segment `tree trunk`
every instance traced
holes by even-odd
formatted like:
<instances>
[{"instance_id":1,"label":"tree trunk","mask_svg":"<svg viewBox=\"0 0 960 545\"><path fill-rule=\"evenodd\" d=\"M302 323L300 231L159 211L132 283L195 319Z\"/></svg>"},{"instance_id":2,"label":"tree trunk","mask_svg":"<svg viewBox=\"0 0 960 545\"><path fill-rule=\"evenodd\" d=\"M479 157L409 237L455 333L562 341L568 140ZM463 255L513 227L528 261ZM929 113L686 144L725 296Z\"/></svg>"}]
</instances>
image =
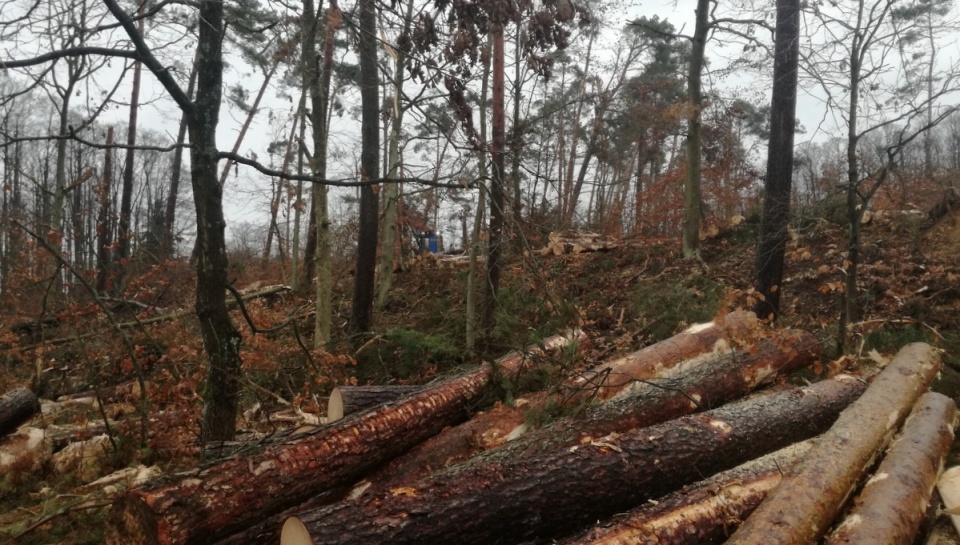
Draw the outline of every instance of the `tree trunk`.
<instances>
[{"instance_id":1,"label":"tree trunk","mask_svg":"<svg viewBox=\"0 0 960 545\"><path fill-rule=\"evenodd\" d=\"M855 543L877 545L912 545L923 520L934 488L953 440L957 416L956 404L949 398L938 393L927 393L920 399L904 426L903 432L893 444L874 476L867 483L858 497L852 511L827 540L828 545L839 545Z\"/></svg>"},{"instance_id":2,"label":"tree trunk","mask_svg":"<svg viewBox=\"0 0 960 545\"><path fill-rule=\"evenodd\" d=\"M721 354L712 353L678 362L665 361L662 367L643 374L644 378L633 382L629 393L595 407L578 406L573 396L530 396L527 403L515 407L499 406L461 425L447 430L416 447L413 451L389 464L369 479L376 490L405 486L431 473L467 459L486 450L496 449L485 456L490 460L508 460L540 454L546 450L577 445L596 437L625 432L718 406L812 363L818 355L819 347L812 335L800 332L786 332L777 339L763 343L752 356L741 350L728 350ZM538 429L530 430L530 422L565 409L578 414L557 420Z\"/></svg>"},{"instance_id":3,"label":"tree trunk","mask_svg":"<svg viewBox=\"0 0 960 545\"><path fill-rule=\"evenodd\" d=\"M370 409L396 400L422 390L424 386L410 385L384 385L380 386L340 386L333 389L328 400L327 411L327 423L333 423L348 415Z\"/></svg>"},{"instance_id":4,"label":"tree trunk","mask_svg":"<svg viewBox=\"0 0 960 545\"><path fill-rule=\"evenodd\" d=\"M784 482L758 509L732 537L728 544L735 545L780 543L784 545L813 543L823 536L853 490L861 476L889 441L916 401L927 389L940 369L939 353L926 344L914 343L901 349L891 363L878 375L862 398L845 411L828 433L824 434L808 457L785 477Z\"/></svg>"},{"instance_id":5,"label":"tree trunk","mask_svg":"<svg viewBox=\"0 0 960 545\"><path fill-rule=\"evenodd\" d=\"M112 268L112 245L110 212L113 164L113 149L114 129L111 125L107 129L102 178L98 188L99 204L97 223L97 266L96 289L101 294L105 294L110 286L109 281Z\"/></svg>"},{"instance_id":6,"label":"tree trunk","mask_svg":"<svg viewBox=\"0 0 960 545\"><path fill-rule=\"evenodd\" d=\"M129 492L114 503L108 519L107 544L149 544L163 545L208 543L326 491L348 484L371 469L451 425L463 420L466 415L466 405L482 395L495 367L503 374L516 373L531 366L525 354L513 353L500 359L496 366L488 364L393 404L347 418L334 425L308 432L254 454L236 456L204 469L182 473ZM543 345L549 350L561 349L572 341L563 337L553 337Z\"/></svg>"},{"instance_id":7,"label":"tree trunk","mask_svg":"<svg viewBox=\"0 0 960 545\"><path fill-rule=\"evenodd\" d=\"M505 174L504 150L506 141L505 136L504 41L504 22L500 21L493 24L491 28L492 52L492 135L491 158L492 174L490 194L489 233L486 267L487 273L486 291L483 317L485 334L489 339L492 335L495 323L496 311L499 307L498 295L502 265L501 260L503 246Z\"/></svg>"},{"instance_id":8,"label":"tree trunk","mask_svg":"<svg viewBox=\"0 0 960 545\"><path fill-rule=\"evenodd\" d=\"M199 17L205 23L199 26L197 95L188 127L190 140L191 174L197 222L197 297L195 305L208 362L201 435L204 442L232 439L235 433L241 371L240 335L231 320L226 303L228 262L225 239L225 222L222 203L223 195L217 176L218 153L216 135L221 101L223 62L222 56L223 4L214 2L200 4Z\"/></svg>"},{"instance_id":9,"label":"tree trunk","mask_svg":"<svg viewBox=\"0 0 960 545\"><path fill-rule=\"evenodd\" d=\"M701 118L703 103L702 97L701 80L705 51L705 44L710 29L709 18L710 0L697 0L696 19L689 64L688 83L688 94L689 106L687 143L687 168L685 186L685 220L683 233L682 252L685 258L699 257L701 212Z\"/></svg>"},{"instance_id":10,"label":"tree trunk","mask_svg":"<svg viewBox=\"0 0 960 545\"><path fill-rule=\"evenodd\" d=\"M173 256L175 245L175 228L176 210L181 178L183 150L187 134L187 115L183 114L180 123L174 152L170 182L164 213L164 223L163 258L169 258ZM196 83L198 63L196 57L193 62L188 84L187 97L192 99Z\"/></svg>"},{"instance_id":11,"label":"tree trunk","mask_svg":"<svg viewBox=\"0 0 960 545\"><path fill-rule=\"evenodd\" d=\"M702 545L724 543L732 528L740 524L781 481L782 473L800 461L814 443L814 439L790 446L669 494L602 523L582 534L561 541L558 545Z\"/></svg>"},{"instance_id":12,"label":"tree trunk","mask_svg":"<svg viewBox=\"0 0 960 545\"><path fill-rule=\"evenodd\" d=\"M394 265L395 242L398 237L397 210L400 197L400 187L398 183L387 183L385 190L384 223L382 235L380 276L378 290L378 306L382 307L386 304L392 284ZM401 106L401 100L406 60L406 50L402 48L396 49L389 49L394 61L393 86L393 108L390 128L386 178L395 179L400 176L400 144L403 116L407 106ZM408 35L413 17L413 1L409 0L407 4L404 26L401 35Z\"/></svg>"},{"instance_id":13,"label":"tree trunk","mask_svg":"<svg viewBox=\"0 0 960 545\"><path fill-rule=\"evenodd\" d=\"M260 103L283 57L278 52L274 57L273 62L269 70L268 70L251 107L238 134L231 151L234 154L238 154L243 141L251 123L258 112ZM227 159L221 173L219 180L220 186L224 185L234 163L232 159Z\"/></svg>"},{"instance_id":14,"label":"tree trunk","mask_svg":"<svg viewBox=\"0 0 960 545\"><path fill-rule=\"evenodd\" d=\"M469 252L469 267L467 279L465 303L465 344L468 354L474 354L480 325L476 308L478 289L479 264L478 259L483 252L481 237L485 212L486 189L484 183L479 183L476 208ZM479 106L480 132L480 139L483 144L487 139L487 101L489 89L490 62L490 54L481 55L483 65L481 76L481 89ZM477 155L479 179L485 181L487 177L487 158L485 153L481 151ZM484 50L489 53L489 41Z\"/></svg>"},{"instance_id":15,"label":"tree trunk","mask_svg":"<svg viewBox=\"0 0 960 545\"><path fill-rule=\"evenodd\" d=\"M757 280L756 289L762 296L753 308L757 315L765 319L778 316L784 267L784 256L788 233L793 165L799 47L800 0L778 0L777 5L777 21L771 114L771 123L762 221L756 268Z\"/></svg>"},{"instance_id":16,"label":"tree trunk","mask_svg":"<svg viewBox=\"0 0 960 545\"><path fill-rule=\"evenodd\" d=\"M859 380L849 379L822 382L808 387L755 398L655 426L596 438L575 447L562 446L533 456L468 464L405 487L299 515L317 542L343 545L376 543L415 544L449 543L452 535L460 545L522 542L530 538L547 539L650 500L697 480L824 431L865 386Z\"/></svg>"},{"instance_id":17,"label":"tree trunk","mask_svg":"<svg viewBox=\"0 0 960 545\"><path fill-rule=\"evenodd\" d=\"M17 388L8 392L0 397L0 437L1 437L14 430L21 424L40 411L40 406L36 395L30 390L26 388Z\"/></svg>"},{"instance_id":18,"label":"tree trunk","mask_svg":"<svg viewBox=\"0 0 960 545\"><path fill-rule=\"evenodd\" d=\"M376 8L374 0L360 0L358 5L359 13L358 21L359 39L360 90L362 105L360 180L367 181L377 176L379 167L379 81L377 61L378 41L376 22ZM370 331L375 287L375 272L377 261L378 229L379 216L377 190L368 183L361 187L358 224L358 240L355 279L350 327L355 334Z\"/></svg>"},{"instance_id":19,"label":"tree trunk","mask_svg":"<svg viewBox=\"0 0 960 545\"><path fill-rule=\"evenodd\" d=\"M121 190L121 198L118 222L117 240L118 244L116 259L116 290L122 290L125 264L125 259L130 256L130 246L132 235L130 229L135 162L138 113L142 66L141 61L135 61L134 68L128 124L127 145ZM144 18L138 20L138 31L141 37L144 33ZM139 3L138 14L142 15L147 2Z\"/></svg>"}]
</instances>

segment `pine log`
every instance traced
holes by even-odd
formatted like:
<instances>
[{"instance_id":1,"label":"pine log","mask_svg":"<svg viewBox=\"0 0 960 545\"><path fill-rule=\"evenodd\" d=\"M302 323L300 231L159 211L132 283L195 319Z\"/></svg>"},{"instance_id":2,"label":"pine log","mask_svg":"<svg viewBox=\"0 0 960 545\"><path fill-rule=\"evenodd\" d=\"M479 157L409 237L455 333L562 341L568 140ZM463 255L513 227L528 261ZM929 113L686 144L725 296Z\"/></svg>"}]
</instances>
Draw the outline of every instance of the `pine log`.
<instances>
[{"instance_id":1,"label":"pine log","mask_svg":"<svg viewBox=\"0 0 960 545\"><path fill-rule=\"evenodd\" d=\"M466 405L480 397L496 366L503 373L515 373L528 367L531 360L523 353L511 353L494 365L488 364L399 401L367 412L354 414L332 425L293 436L289 441L272 445L259 452L237 455L210 466L181 473L149 483L116 499L108 515L105 542L110 545L158 544L162 545L210 543L257 521L296 505L311 497L352 482L363 474L443 429L466 418ZM578 332L571 337L550 337L537 352L558 350L575 342L586 344L586 336Z\"/></svg>"},{"instance_id":2,"label":"pine log","mask_svg":"<svg viewBox=\"0 0 960 545\"><path fill-rule=\"evenodd\" d=\"M797 331L788 331L761 344L752 356L745 351L729 352L717 360L698 358L673 367L659 379L646 382L627 397L610 401L574 417L565 419L525 435L487 454L498 459L529 456L542 450L576 446L597 437L656 423L700 409L706 409L739 397L756 387L809 364L816 359L820 347L812 335ZM449 436L448 429L385 466L356 486L349 496L372 495L407 486L426 476L451 464L449 457L479 449L476 440L458 449L449 441L438 442L443 450L436 450L436 439ZM254 526L223 541L220 545L275 544L277 530L284 517L300 511L294 510L261 521ZM485 414L513 415L518 413L501 406ZM311 509L318 508L335 498L327 497L312 501ZM469 427L479 419L475 418L455 429Z\"/></svg>"},{"instance_id":3,"label":"pine log","mask_svg":"<svg viewBox=\"0 0 960 545\"><path fill-rule=\"evenodd\" d=\"M823 536L864 473L889 442L917 400L927 389L940 369L939 351L925 344L913 343L903 348L877 377L863 396L840 417L835 425L818 442L813 452L800 464L788 473L780 487L769 496L727 543L731 545L763 545L774 543L785 545L808 545Z\"/></svg>"},{"instance_id":4,"label":"pine log","mask_svg":"<svg viewBox=\"0 0 960 545\"><path fill-rule=\"evenodd\" d=\"M756 388L804 367L815 361L819 354L819 344L814 336L802 331L790 330L761 343L752 354L742 350L735 350L710 358L694 358L662 371L661 376L634 383L628 394L588 408L571 417L559 419L537 430L520 433L527 425L521 423L520 428L504 435L511 440L486 454L496 460L531 455L560 446L574 446L611 433L620 433L666 421L684 415L713 408L742 397ZM426 449L420 447L389 464L369 480L375 485L371 491L389 487L403 486L445 466L430 464L438 462L435 452L427 456L414 456Z\"/></svg>"},{"instance_id":5,"label":"pine log","mask_svg":"<svg viewBox=\"0 0 960 545\"><path fill-rule=\"evenodd\" d=\"M457 543L461 545L516 543L532 538L546 539L569 532L599 518L612 515L716 473L822 432L866 387L859 381L849 377L741 401L708 412L687 416L655 426L597 438L578 446L559 448L528 457L486 461L482 456L407 487L395 488L384 493L337 504L298 515L316 542L345 545Z\"/></svg>"},{"instance_id":6,"label":"pine log","mask_svg":"<svg viewBox=\"0 0 960 545\"><path fill-rule=\"evenodd\" d=\"M738 311L728 314L714 321L693 326L682 333L610 362L602 364L570 380L556 394L540 393L524 396L511 406L500 404L460 425L449 428L417 446L404 456L396 459L368 478L369 483L399 483L413 481L429 473L468 459L482 452L496 448L524 434L527 430L526 422L532 413L545 411L551 403L554 407L583 405L591 401L608 399L628 386L657 377L663 378L679 374L695 374L694 368L719 369L733 357L734 346L747 343L759 334L759 324L753 312ZM786 366L793 370L805 364L798 358L815 357L819 347L807 337L799 351ZM658 420L644 420L648 424L661 421L683 413L671 413ZM620 420L620 430L636 427L629 422ZM683 387L673 387L672 391L678 394ZM729 391L744 392L742 387ZM690 405L684 400L683 407Z\"/></svg>"},{"instance_id":7,"label":"pine log","mask_svg":"<svg viewBox=\"0 0 960 545\"><path fill-rule=\"evenodd\" d=\"M748 344L757 339L761 330L755 313L747 311L735 311L707 323L694 325L677 335L600 366L579 376L566 387L573 401L582 401L586 399L607 400L628 386L642 380L662 374L666 370L695 357L712 358L729 352L736 346Z\"/></svg>"},{"instance_id":8,"label":"pine log","mask_svg":"<svg viewBox=\"0 0 960 545\"><path fill-rule=\"evenodd\" d=\"M12 390L0 397L0 438L14 430L21 424L40 411L40 405L37 397L29 388L20 387Z\"/></svg>"},{"instance_id":9,"label":"pine log","mask_svg":"<svg viewBox=\"0 0 960 545\"><path fill-rule=\"evenodd\" d=\"M385 404L424 389L424 386L412 385L374 385L370 386L339 386L334 388L329 397L327 408L327 422L331 423L340 420L346 415L362 411Z\"/></svg>"},{"instance_id":10,"label":"pine log","mask_svg":"<svg viewBox=\"0 0 960 545\"><path fill-rule=\"evenodd\" d=\"M783 471L795 465L810 449L814 439L795 444L688 486L602 523L582 534L560 541L557 545L704 545L724 542L734 530L780 482Z\"/></svg>"},{"instance_id":11,"label":"pine log","mask_svg":"<svg viewBox=\"0 0 960 545\"><path fill-rule=\"evenodd\" d=\"M827 545L909 545L913 543L923 520L935 485L953 440L957 414L956 405L950 398L937 393L926 393L919 401L904 425L903 431L891 447L874 475L865 485L858 497L851 512L829 537Z\"/></svg>"}]
</instances>

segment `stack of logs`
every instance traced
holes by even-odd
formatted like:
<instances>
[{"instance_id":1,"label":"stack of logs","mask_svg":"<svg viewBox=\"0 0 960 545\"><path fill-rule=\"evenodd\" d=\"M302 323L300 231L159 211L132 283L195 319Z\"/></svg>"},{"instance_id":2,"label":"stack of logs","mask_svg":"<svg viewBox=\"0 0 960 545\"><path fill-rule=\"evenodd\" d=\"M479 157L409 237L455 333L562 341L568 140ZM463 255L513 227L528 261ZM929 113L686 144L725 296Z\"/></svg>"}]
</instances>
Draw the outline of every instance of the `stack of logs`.
<instances>
[{"instance_id":1,"label":"stack of logs","mask_svg":"<svg viewBox=\"0 0 960 545\"><path fill-rule=\"evenodd\" d=\"M952 438L957 412L951 399L926 392L940 368L938 351L922 343L904 347L883 371L871 376L839 376L802 387L787 386L781 378L819 360L819 343L805 331L766 331L750 313L733 313L571 378L549 393L534 394L467 418L490 381L512 378L561 351L589 343L582 334L552 338L531 353L515 353L449 380L402 394L401 398L355 413L356 395L341 400L342 420L191 471L158 478L116 499L107 518L107 544L278 544L284 521L295 515L315 543L389 544L562 542L566 544L601 543L816 543L826 535L829 543L912 543ZM875 469L848 511L848 500ZM550 423L534 426L548 415L556 416Z\"/></svg>"}]
</instances>

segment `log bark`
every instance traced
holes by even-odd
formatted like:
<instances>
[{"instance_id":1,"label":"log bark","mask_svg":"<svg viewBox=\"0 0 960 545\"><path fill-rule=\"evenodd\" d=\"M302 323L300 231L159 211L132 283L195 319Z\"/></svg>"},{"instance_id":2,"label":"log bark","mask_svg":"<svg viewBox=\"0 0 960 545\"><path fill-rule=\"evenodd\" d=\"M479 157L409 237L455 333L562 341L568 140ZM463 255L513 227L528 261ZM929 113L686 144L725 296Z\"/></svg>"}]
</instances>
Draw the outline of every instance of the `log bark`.
<instances>
[{"instance_id":1,"label":"log bark","mask_svg":"<svg viewBox=\"0 0 960 545\"><path fill-rule=\"evenodd\" d=\"M612 397L631 384L657 375L689 359L696 357L708 357L729 353L734 347L752 343L761 333L759 323L754 312L736 311L708 323L694 325L679 334L596 368L579 376L567 386L574 402L589 399L605 400Z\"/></svg>"},{"instance_id":2,"label":"log bark","mask_svg":"<svg viewBox=\"0 0 960 545\"><path fill-rule=\"evenodd\" d=\"M588 407L571 417L559 419L533 431L526 431L528 424L520 422L515 429L497 436L509 441L486 454L490 459L503 460L534 455L553 449L588 443L596 438L656 424L684 415L717 407L732 400L740 398L758 387L806 366L815 361L819 354L819 345L815 337L809 333L793 330L761 343L752 356L744 350L735 350L718 357L690 359L662 372L660 376L633 383L628 394L596 406ZM370 480L372 493L386 488L404 486L453 462L448 458L445 465L430 465L442 462L436 455L413 457L415 451L394 461ZM473 440L474 446L490 441L488 429L486 435ZM450 454L441 450L439 455Z\"/></svg>"},{"instance_id":3,"label":"log bark","mask_svg":"<svg viewBox=\"0 0 960 545\"><path fill-rule=\"evenodd\" d=\"M392 545L450 543L453 535L459 545L513 543L533 538L544 539L570 532L600 517L609 516L713 474L822 432L866 387L859 381L848 377L734 403L709 412L683 417L660 425L596 438L583 444L516 459L486 461L482 457L406 487L396 488L378 495L340 503L299 515L316 542L342 545L384 543Z\"/></svg>"},{"instance_id":4,"label":"log bark","mask_svg":"<svg viewBox=\"0 0 960 545\"><path fill-rule=\"evenodd\" d=\"M27 388L20 387L12 390L0 397L0 437L15 430L18 426L40 411L40 405L37 397L32 391Z\"/></svg>"},{"instance_id":5,"label":"log bark","mask_svg":"<svg viewBox=\"0 0 960 545\"><path fill-rule=\"evenodd\" d=\"M332 423L341 419L346 415L364 411L396 400L424 389L424 386L412 385L375 385L371 386L340 386L334 388L328 400L327 411L327 422Z\"/></svg>"},{"instance_id":6,"label":"log bark","mask_svg":"<svg viewBox=\"0 0 960 545\"><path fill-rule=\"evenodd\" d=\"M913 343L901 349L887 367L878 375L865 394L842 415L809 456L785 477L784 481L727 542L731 545L765 545L771 543L786 545L805 545L815 542L823 536L864 473L887 444L917 400L927 389L940 369L939 353L927 344Z\"/></svg>"},{"instance_id":7,"label":"log bark","mask_svg":"<svg viewBox=\"0 0 960 545\"><path fill-rule=\"evenodd\" d=\"M852 511L829 537L827 545L912 545L924 518L935 485L953 440L957 414L956 405L950 398L936 393L927 393L919 401L904 425L903 431L891 447L874 475L866 484L857 498Z\"/></svg>"},{"instance_id":8,"label":"log bark","mask_svg":"<svg viewBox=\"0 0 960 545\"><path fill-rule=\"evenodd\" d=\"M417 446L404 456L396 459L367 479L371 483L387 483L391 486L416 480L432 472L466 460L482 452L496 448L523 435L527 430L526 423L533 413L546 411L550 405L561 411L597 400L608 399L628 386L656 377L664 379L671 375L697 375L696 368L732 370L727 364L732 360L735 346L749 341L759 334L759 325L753 312L735 312L715 321L694 326L678 335L594 368L569 381L554 394L540 393L525 396L511 406L500 404L458 426L449 428ZM789 356L783 371L793 370L807 364L800 361L807 357L815 358L818 347L810 336L795 339L798 353ZM716 404L722 395L744 393L743 380L735 377L726 381L730 390L714 389L714 393L707 396L707 405ZM665 404L662 394L670 390L680 398L685 387L691 387L692 380L684 386L675 384L667 388L644 388L645 393L649 393ZM640 418L646 425L693 411L671 412L663 408L661 418ZM620 432L637 426L636 421L625 421L622 414L618 420ZM647 406L652 412L658 412L652 399ZM688 400L682 399L677 406L689 407ZM730 381L740 381L740 387L730 386ZM699 373L704 380L711 378ZM702 392L689 393L704 396Z\"/></svg>"},{"instance_id":9,"label":"log bark","mask_svg":"<svg viewBox=\"0 0 960 545\"><path fill-rule=\"evenodd\" d=\"M324 492L352 482L370 470L443 429L465 419L467 404L479 398L497 366L500 373L515 373L528 367L529 358L524 353L511 353L493 365L487 364L390 405L348 417L335 424L300 434L283 443L272 445L259 452L234 456L209 467L195 469L158 480L115 499L107 520L106 543L113 545L159 544L164 545L209 543ZM579 332L569 337L554 337L544 342L544 349L551 352L577 341L584 345L587 339Z\"/></svg>"},{"instance_id":10,"label":"log bark","mask_svg":"<svg viewBox=\"0 0 960 545\"><path fill-rule=\"evenodd\" d=\"M609 520L579 535L560 541L557 545L704 545L724 542L734 530L780 482L783 471L798 463L811 447L814 439L795 444L689 486Z\"/></svg>"}]
</instances>

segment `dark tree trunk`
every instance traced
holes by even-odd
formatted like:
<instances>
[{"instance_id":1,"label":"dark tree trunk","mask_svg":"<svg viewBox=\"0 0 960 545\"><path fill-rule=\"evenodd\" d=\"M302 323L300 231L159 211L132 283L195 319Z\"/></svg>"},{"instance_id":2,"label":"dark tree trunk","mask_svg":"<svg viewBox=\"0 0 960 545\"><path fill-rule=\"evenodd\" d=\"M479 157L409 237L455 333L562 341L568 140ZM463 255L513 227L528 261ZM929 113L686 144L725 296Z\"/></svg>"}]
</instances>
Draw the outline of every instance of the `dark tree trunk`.
<instances>
[{"instance_id":1,"label":"dark tree trunk","mask_svg":"<svg viewBox=\"0 0 960 545\"><path fill-rule=\"evenodd\" d=\"M379 168L379 89L377 59L378 37L376 29L376 9L374 0L361 0L359 4L360 67L362 111L360 179L364 181L377 177ZM377 260L378 226L379 221L377 192L372 185L366 184L360 190L358 244L352 309L351 330L357 334L370 330L375 287L375 272Z\"/></svg>"},{"instance_id":2,"label":"dark tree trunk","mask_svg":"<svg viewBox=\"0 0 960 545\"><path fill-rule=\"evenodd\" d=\"M114 129L112 126L107 128L105 157L101 182L98 189L99 197L99 206L97 222L97 258L98 264L97 269L96 288L98 292L102 294L108 291L112 265L111 247L112 245L110 211L112 184L113 162L113 151Z\"/></svg>"},{"instance_id":3,"label":"dark tree trunk","mask_svg":"<svg viewBox=\"0 0 960 545\"><path fill-rule=\"evenodd\" d=\"M754 310L760 318L775 318L779 314L781 290L784 270L784 256L788 232L792 180L798 70L800 10L800 0L777 0L777 20L771 115L771 126L765 187L764 205L756 268L757 280L756 289L764 297L756 303Z\"/></svg>"},{"instance_id":4,"label":"dark tree trunk","mask_svg":"<svg viewBox=\"0 0 960 545\"><path fill-rule=\"evenodd\" d=\"M451 542L451 535L459 545L517 543L534 538L544 540L650 500L705 477L825 431L841 411L863 391L864 383L848 377L742 401L708 412L621 434L599 437L572 448L566 445L531 456L487 462L482 458L402 489L339 504L298 515L316 542L344 545L378 543L429 545Z\"/></svg>"},{"instance_id":5,"label":"dark tree trunk","mask_svg":"<svg viewBox=\"0 0 960 545\"><path fill-rule=\"evenodd\" d=\"M696 21L689 64L688 83L688 96L690 112L687 120L688 130L686 147L687 155L687 168L685 186L685 219L682 244L682 253L685 258L698 257L700 248L701 202L701 117L703 105L701 83L706 41L710 29L709 18L710 0L697 0Z\"/></svg>"},{"instance_id":6,"label":"dark tree trunk","mask_svg":"<svg viewBox=\"0 0 960 545\"><path fill-rule=\"evenodd\" d=\"M230 318L226 304L227 260L221 186L218 180L218 153L216 137L222 91L222 59L223 3L202 2L199 9L200 20L206 23L199 26L197 98L188 126L191 144L191 175L197 219L197 288L196 309L208 362L202 425L202 439L206 442L232 439L235 433L241 368L240 346L241 338Z\"/></svg>"}]
</instances>

